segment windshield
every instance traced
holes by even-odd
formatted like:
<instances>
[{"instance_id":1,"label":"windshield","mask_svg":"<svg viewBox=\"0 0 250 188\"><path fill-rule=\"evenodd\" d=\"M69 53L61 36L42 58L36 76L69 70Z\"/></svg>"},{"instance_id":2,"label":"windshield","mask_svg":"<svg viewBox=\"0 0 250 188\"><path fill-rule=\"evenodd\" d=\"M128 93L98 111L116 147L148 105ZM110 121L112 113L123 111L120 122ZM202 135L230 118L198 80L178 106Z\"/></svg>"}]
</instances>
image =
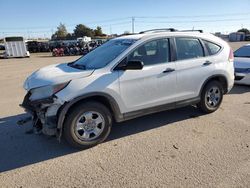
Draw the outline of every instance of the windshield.
<instances>
[{"instance_id":1,"label":"windshield","mask_svg":"<svg viewBox=\"0 0 250 188\"><path fill-rule=\"evenodd\" d=\"M86 55L77 60L73 63L70 65L77 68L84 69L96 69L104 67L117 57L130 46L137 40L131 39L114 39L105 43L99 47L92 51Z\"/></svg>"},{"instance_id":2,"label":"windshield","mask_svg":"<svg viewBox=\"0 0 250 188\"><path fill-rule=\"evenodd\" d=\"M240 48L234 52L234 56L237 57L249 57L250 59L250 46L244 46Z\"/></svg>"}]
</instances>

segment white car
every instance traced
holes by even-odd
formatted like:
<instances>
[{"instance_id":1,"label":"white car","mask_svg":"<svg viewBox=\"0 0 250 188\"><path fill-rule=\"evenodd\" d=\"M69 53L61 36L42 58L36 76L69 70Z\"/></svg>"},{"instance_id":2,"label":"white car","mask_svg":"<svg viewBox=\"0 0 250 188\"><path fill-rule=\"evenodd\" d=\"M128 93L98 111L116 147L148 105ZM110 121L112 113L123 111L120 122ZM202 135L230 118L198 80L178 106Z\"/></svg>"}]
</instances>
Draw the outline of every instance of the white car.
<instances>
[{"instance_id":1,"label":"white car","mask_svg":"<svg viewBox=\"0 0 250 188\"><path fill-rule=\"evenodd\" d=\"M248 44L243 46L234 52L234 58L235 76L235 83L238 84L250 85L250 44Z\"/></svg>"},{"instance_id":2,"label":"white car","mask_svg":"<svg viewBox=\"0 0 250 188\"><path fill-rule=\"evenodd\" d=\"M73 146L81 148L91 147L105 140L110 132L113 121L120 122L148 114L189 105L197 105L204 113L211 113L218 109L223 99L223 95L230 91L234 83L233 52L227 43L211 34L207 34L200 31L196 32L178 31L171 29L167 30L151 30L132 35L119 37L109 41L88 54L73 62L48 66L37 71L27 78L23 86L27 91L22 106L32 115L34 129L39 130L48 135L56 134L59 139L63 134L67 141Z\"/></svg>"}]
</instances>

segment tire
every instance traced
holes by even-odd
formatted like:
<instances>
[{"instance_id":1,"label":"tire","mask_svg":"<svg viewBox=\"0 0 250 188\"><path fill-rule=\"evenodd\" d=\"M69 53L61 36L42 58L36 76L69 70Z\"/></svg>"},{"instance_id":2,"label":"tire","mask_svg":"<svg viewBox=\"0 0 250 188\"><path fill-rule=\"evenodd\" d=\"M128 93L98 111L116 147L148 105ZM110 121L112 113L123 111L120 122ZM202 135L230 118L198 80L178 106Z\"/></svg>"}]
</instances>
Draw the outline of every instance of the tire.
<instances>
[{"instance_id":1,"label":"tire","mask_svg":"<svg viewBox=\"0 0 250 188\"><path fill-rule=\"evenodd\" d=\"M86 149L94 146L104 141L108 136L111 130L112 124L112 117L110 112L103 104L93 101L82 103L74 107L67 114L64 125L63 132L64 137L68 143L72 146L76 148L82 149Z\"/></svg>"},{"instance_id":2,"label":"tire","mask_svg":"<svg viewBox=\"0 0 250 188\"><path fill-rule=\"evenodd\" d=\"M216 111L220 106L223 99L223 88L220 82L216 81L211 81L206 84L201 93L201 99L199 103L197 105L200 110L205 113L211 113Z\"/></svg>"}]
</instances>

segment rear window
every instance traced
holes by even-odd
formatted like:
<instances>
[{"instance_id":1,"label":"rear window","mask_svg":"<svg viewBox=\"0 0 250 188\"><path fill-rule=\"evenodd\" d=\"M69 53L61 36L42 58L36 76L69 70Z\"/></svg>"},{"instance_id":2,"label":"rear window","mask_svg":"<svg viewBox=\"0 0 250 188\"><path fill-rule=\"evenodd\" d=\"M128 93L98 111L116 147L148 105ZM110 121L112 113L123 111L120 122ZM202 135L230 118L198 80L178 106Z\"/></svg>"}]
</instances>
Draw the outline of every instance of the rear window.
<instances>
[{"instance_id":1,"label":"rear window","mask_svg":"<svg viewBox=\"0 0 250 188\"><path fill-rule=\"evenodd\" d=\"M202 46L199 40L200 39L192 38L185 38L179 37L177 38L176 39L177 55L177 59L180 60L190 59L195 58L203 57L204 55L203 47Z\"/></svg>"},{"instance_id":2,"label":"rear window","mask_svg":"<svg viewBox=\"0 0 250 188\"><path fill-rule=\"evenodd\" d=\"M218 45L214 43L207 41L203 40L203 42L206 47L208 51L209 55L214 55L218 53L220 51L221 47Z\"/></svg>"}]
</instances>

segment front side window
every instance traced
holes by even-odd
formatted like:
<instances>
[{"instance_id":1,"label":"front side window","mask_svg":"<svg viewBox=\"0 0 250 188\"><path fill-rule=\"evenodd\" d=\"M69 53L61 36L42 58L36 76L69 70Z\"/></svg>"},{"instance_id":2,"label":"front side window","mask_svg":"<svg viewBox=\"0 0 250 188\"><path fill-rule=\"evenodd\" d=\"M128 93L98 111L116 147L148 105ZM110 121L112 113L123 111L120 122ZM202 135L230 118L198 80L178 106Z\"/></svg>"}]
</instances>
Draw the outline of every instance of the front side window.
<instances>
[{"instance_id":1,"label":"front side window","mask_svg":"<svg viewBox=\"0 0 250 188\"><path fill-rule=\"evenodd\" d=\"M143 62L145 66L169 62L169 40L167 39L160 39L152 41L151 41L144 44L134 50L128 57L128 61L141 61Z\"/></svg>"},{"instance_id":2,"label":"front side window","mask_svg":"<svg viewBox=\"0 0 250 188\"><path fill-rule=\"evenodd\" d=\"M234 57L245 57L250 58L250 46L244 46L240 48L234 52Z\"/></svg>"},{"instance_id":3,"label":"front side window","mask_svg":"<svg viewBox=\"0 0 250 188\"><path fill-rule=\"evenodd\" d=\"M177 57L178 60L182 60L196 58L203 57L204 55L203 47L202 46L199 40L194 38L185 38L179 37L177 38L176 39Z\"/></svg>"},{"instance_id":4,"label":"front side window","mask_svg":"<svg viewBox=\"0 0 250 188\"><path fill-rule=\"evenodd\" d=\"M203 42L206 47L208 51L209 55L214 55L220 51L221 47L218 45L214 43L207 41L203 40Z\"/></svg>"}]
</instances>

